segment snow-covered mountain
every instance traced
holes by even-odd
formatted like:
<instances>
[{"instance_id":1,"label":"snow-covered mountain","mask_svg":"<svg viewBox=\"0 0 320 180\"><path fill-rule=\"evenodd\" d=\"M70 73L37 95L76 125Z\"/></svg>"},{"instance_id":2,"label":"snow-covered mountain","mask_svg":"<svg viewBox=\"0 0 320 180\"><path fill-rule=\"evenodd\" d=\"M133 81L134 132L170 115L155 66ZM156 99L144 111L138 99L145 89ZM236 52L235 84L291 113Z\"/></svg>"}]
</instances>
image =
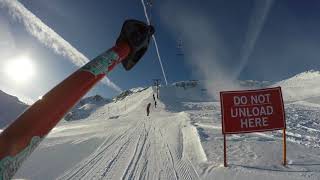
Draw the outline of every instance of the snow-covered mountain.
<instances>
[{"instance_id":1,"label":"snow-covered mountain","mask_svg":"<svg viewBox=\"0 0 320 180\"><path fill-rule=\"evenodd\" d=\"M281 86L284 96L285 101L290 101L305 100L313 102L320 103L320 72L311 70L311 71L304 72L296 75L288 79L279 82L274 85L275 86Z\"/></svg>"},{"instance_id":2,"label":"snow-covered mountain","mask_svg":"<svg viewBox=\"0 0 320 180\"><path fill-rule=\"evenodd\" d=\"M286 103L287 127L287 151L288 167L282 166L282 134L278 131L263 133L227 135L229 168L223 168L223 136L221 132L221 118L220 102L209 97L203 83L196 81L184 81L160 87L160 97L157 101L157 109L154 105L153 95L156 91L155 87L135 89L124 92L115 98L113 102L100 105L81 121L71 121L58 124L23 165L14 178L33 179L170 179L231 179L248 180L263 179L274 180L278 179L287 180L292 179L296 180L305 179L316 180L320 179L320 105L302 100ZM256 82L244 82L245 86L253 88L262 83ZM148 103L152 103L150 116L146 116L146 107ZM92 99L80 105L78 109L92 103Z\"/></svg>"},{"instance_id":3,"label":"snow-covered mountain","mask_svg":"<svg viewBox=\"0 0 320 180\"><path fill-rule=\"evenodd\" d=\"M132 95L136 93L140 93L148 88L139 87L138 88L134 88L124 91L118 95L113 98L112 100L110 99L103 98L102 96L98 95L87 97L81 100L77 104L64 118L67 121L71 121L84 119L88 117L97 110L102 107L110 103L116 103L123 100ZM108 108L109 106L108 112L113 111L112 113L108 113L113 115L119 112L119 108L111 108L117 106L113 105L109 105Z\"/></svg>"},{"instance_id":4,"label":"snow-covered mountain","mask_svg":"<svg viewBox=\"0 0 320 180\"><path fill-rule=\"evenodd\" d=\"M94 95L96 96L87 97L79 101L79 102L75 107L74 106L70 112L68 112L64 118L65 120L70 121L82 119L88 118L87 117L100 107L111 102L112 100L104 98L103 97L99 95Z\"/></svg>"},{"instance_id":5,"label":"snow-covered mountain","mask_svg":"<svg viewBox=\"0 0 320 180\"><path fill-rule=\"evenodd\" d=\"M135 93L138 93L143 91L147 89L148 88L142 87L136 87L138 88L134 88L124 91L118 95L113 98L113 101L118 102L116 101L120 101L131 95Z\"/></svg>"},{"instance_id":6,"label":"snow-covered mountain","mask_svg":"<svg viewBox=\"0 0 320 180\"><path fill-rule=\"evenodd\" d=\"M28 106L28 105L20 101L19 100L17 97L10 95L0 90L0 129L2 129L6 126L10 124L13 120L15 120L17 116L23 112Z\"/></svg>"}]
</instances>

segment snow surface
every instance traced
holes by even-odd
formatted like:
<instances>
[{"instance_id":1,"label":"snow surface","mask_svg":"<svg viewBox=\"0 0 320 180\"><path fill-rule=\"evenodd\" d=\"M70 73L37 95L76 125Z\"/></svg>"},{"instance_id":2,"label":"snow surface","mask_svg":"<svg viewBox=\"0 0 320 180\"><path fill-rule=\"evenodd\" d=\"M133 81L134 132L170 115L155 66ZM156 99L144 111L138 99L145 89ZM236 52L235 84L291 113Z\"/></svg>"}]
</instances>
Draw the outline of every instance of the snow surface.
<instances>
[{"instance_id":1,"label":"snow surface","mask_svg":"<svg viewBox=\"0 0 320 180\"><path fill-rule=\"evenodd\" d=\"M96 96L88 97L84 98L78 102L76 106L72 108L72 109L64 118L65 120L70 121L83 119L88 117L89 116L100 107L111 102L111 100L107 99L104 98L98 95L94 95Z\"/></svg>"},{"instance_id":2,"label":"snow surface","mask_svg":"<svg viewBox=\"0 0 320 180\"><path fill-rule=\"evenodd\" d=\"M294 76L294 77L279 82L274 85L275 86L281 86L284 95L284 100L287 101L293 101L304 100L313 102L318 103L320 103L320 72L311 70L311 71L304 72Z\"/></svg>"},{"instance_id":3,"label":"snow surface","mask_svg":"<svg viewBox=\"0 0 320 180\"><path fill-rule=\"evenodd\" d=\"M216 100L209 98L205 92L200 81L195 85L191 83L184 87L176 84L160 88L160 97L157 108L154 107L152 94L156 91L152 88L136 90L122 96L116 101L95 107L91 114L78 121L63 122L56 126L29 158L25 162L14 178L21 179L211 179L235 179L242 180L266 179L270 180L281 179L288 180L305 179L320 180L320 104L306 100L292 101L286 103L287 127L288 134L287 151L288 166L282 166L282 145L281 132L256 133L232 135L227 135L228 167L223 167L223 137L221 133L220 103ZM146 105L151 102L151 116L146 116ZM303 99L310 96L304 92Z\"/></svg>"}]
</instances>

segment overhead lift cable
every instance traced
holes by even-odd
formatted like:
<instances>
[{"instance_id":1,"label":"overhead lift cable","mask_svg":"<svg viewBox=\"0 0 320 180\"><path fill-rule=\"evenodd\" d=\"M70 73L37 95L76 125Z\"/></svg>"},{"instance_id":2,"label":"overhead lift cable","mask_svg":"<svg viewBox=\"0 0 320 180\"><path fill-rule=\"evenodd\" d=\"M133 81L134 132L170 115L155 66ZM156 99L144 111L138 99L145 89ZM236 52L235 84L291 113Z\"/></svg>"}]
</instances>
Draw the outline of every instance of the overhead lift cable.
<instances>
[{"instance_id":1,"label":"overhead lift cable","mask_svg":"<svg viewBox=\"0 0 320 180\"><path fill-rule=\"evenodd\" d=\"M154 33L152 37L156 50L156 51L158 58L161 68L163 75L166 85L168 85L168 84L165 72L163 67L162 60L160 55L159 50L156 39ZM150 8L150 20L147 12L147 10L144 0L141 0L141 2L143 6L144 12L148 25L151 25L151 9L153 5L153 2L150 0L148 1Z\"/></svg>"}]
</instances>

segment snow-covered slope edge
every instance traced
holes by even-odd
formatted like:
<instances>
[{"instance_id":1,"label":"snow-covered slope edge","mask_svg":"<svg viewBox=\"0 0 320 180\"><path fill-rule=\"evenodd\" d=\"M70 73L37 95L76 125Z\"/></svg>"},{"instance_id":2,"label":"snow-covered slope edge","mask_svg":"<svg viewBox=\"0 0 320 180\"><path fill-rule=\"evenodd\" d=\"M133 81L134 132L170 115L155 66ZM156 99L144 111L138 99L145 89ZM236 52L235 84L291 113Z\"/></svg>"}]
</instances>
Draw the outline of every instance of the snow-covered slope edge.
<instances>
[{"instance_id":1,"label":"snow-covered slope edge","mask_svg":"<svg viewBox=\"0 0 320 180\"><path fill-rule=\"evenodd\" d=\"M111 102L111 100L107 99L104 98L99 95L95 95L95 96L88 97L81 100L79 102L75 107L73 107L71 111L67 113L65 117L64 118L65 120L70 121L84 119L86 118L100 107Z\"/></svg>"},{"instance_id":2,"label":"snow-covered slope edge","mask_svg":"<svg viewBox=\"0 0 320 180\"><path fill-rule=\"evenodd\" d=\"M273 86L281 86L283 92L284 100L287 101L309 100L315 103L320 103L320 72L311 70L312 71L309 71L303 72L292 77L274 84Z\"/></svg>"},{"instance_id":3,"label":"snow-covered slope edge","mask_svg":"<svg viewBox=\"0 0 320 180\"><path fill-rule=\"evenodd\" d=\"M111 103L108 107L107 113L109 114L109 118L112 115L118 114L121 109L123 110L123 109L127 107L131 107L130 104L125 103L121 103L121 101L126 102L127 98L133 95L141 92L147 89L148 88L144 88L140 87L138 88L134 88L124 91L112 99L113 100L101 97L103 96L97 95L93 96L84 98L78 102L76 106L72 108L73 109L69 112L68 112L64 119L68 121L80 120L88 118L88 117L100 108Z\"/></svg>"},{"instance_id":4,"label":"snow-covered slope edge","mask_svg":"<svg viewBox=\"0 0 320 180\"><path fill-rule=\"evenodd\" d=\"M184 154L194 159L191 159L199 163L206 162L207 160L207 158L201 143L199 134L198 133L197 128L191 124L190 118L189 114L185 113L186 112L182 112L178 114L182 117L181 118L186 120L185 124L182 129L183 143L184 148L185 146L183 153Z\"/></svg>"}]
</instances>

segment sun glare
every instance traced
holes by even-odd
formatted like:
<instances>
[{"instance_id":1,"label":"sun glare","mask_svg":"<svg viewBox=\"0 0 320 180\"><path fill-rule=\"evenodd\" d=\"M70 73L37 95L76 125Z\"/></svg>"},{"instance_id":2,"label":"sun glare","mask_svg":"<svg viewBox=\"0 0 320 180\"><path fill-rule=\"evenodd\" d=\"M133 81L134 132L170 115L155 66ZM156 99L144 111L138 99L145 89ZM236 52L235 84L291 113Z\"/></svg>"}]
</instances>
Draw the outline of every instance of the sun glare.
<instances>
[{"instance_id":1,"label":"sun glare","mask_svg":"<svg viewBox=\"0 0 320 180\"><path fill-rule=\"evenodd\" d=\"M29 81L34 75L34 67L31 60L26 56L19 56L19 57L9 60L5 66L5 72L9 78L18 83L23 83Z\"/></svg>"}]
</instances>

